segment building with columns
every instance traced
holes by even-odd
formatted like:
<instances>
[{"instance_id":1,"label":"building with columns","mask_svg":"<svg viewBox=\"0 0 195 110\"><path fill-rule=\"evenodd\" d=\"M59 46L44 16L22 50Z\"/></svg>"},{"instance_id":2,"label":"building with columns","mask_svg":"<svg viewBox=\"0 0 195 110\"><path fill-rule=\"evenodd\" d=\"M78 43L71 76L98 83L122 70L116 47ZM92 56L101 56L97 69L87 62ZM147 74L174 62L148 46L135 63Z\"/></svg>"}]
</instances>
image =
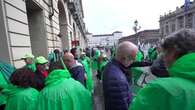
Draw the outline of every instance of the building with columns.
<instances>
[{"instance_id":1,"label":"building with columns","mask_svg":"<svg viewBox=\"0 0 195 110\"><path fill-rule=\"evenodd\" d=\"M65 49L69 49L76 46L80 46L81 48L85 48L87 40L85 34L86 33L85 24L83 20L84 16L82 4L82 0L0 0L0 34L1 32L0 39L0 60L5 62L10 63L17 67L21 67L25 64L20 58L26 53L32 53L36 56L41 55L47 57L49 52L53 51L54 49L58 49L62 50Z\"/></svg>"},{"instance_id":2,"label":"building with columns","mask_svg":"<svg viewBox=\"0 0 195 110\"><path fill-rule=\"evenodd\" d=\"M183 28L190 28L194 30L195 30L195 1L194 1L190 3L189 8L187 11L183 11L186 9L184 9L184 5L180 7L177 7L175 11L173 12L169 12L169 13L162 16L160 16L160 34L164 37L174 32Z\"/></svg>"}]
</instances>

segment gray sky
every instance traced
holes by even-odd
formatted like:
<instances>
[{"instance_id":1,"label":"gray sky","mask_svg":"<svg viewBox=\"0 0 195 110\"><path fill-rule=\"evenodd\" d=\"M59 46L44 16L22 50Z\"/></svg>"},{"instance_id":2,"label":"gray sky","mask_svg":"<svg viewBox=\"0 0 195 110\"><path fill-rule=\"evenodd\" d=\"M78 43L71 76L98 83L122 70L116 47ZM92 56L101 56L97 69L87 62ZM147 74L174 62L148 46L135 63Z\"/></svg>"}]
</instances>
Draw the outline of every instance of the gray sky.
<instances>
[{"instance_id":1,"label":"gray sky","mask_svg":"<svg viewBox=\"0 0 195 110\"><path fill-rule=\"evenodd\" d=\"M137 19L142 28L141 29L141 30L150 29L155 29L159 28L159 19L160 15L164 15L164 13L168 13L170 9L171 10L173 11L175 10L177 6L182 6L180 5L184 4L184 0L83 0L83 5L85 18L84 18L88 31L94 34L109 34L115 31L122 31L123 35L127 35L134 34L134 31L132 30L133 24L135 19Z\"/></svg>"}]
</instances>

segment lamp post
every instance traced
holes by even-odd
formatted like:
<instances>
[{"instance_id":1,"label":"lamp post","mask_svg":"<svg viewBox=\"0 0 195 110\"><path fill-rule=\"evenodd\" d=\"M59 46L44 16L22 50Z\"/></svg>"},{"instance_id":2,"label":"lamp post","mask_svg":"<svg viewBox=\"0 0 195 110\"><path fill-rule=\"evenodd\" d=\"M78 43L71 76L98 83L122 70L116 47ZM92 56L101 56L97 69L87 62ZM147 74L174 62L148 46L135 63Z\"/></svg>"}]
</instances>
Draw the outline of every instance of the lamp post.
<instances>
[{"instance_id":1,"label":"lamp post","mask_svg":"<svg viewBox=\"0 0 195 110\"><path fill-rule=\"evenodd\" d=\"M139 47L140 45L140 39L138 35L137 36L137 32L141 29L141 26L138 25L138 21L136 20L135 19L133 29L135 33L136 39L137 37L137 43Z\"/></svg>"}]
</instances>

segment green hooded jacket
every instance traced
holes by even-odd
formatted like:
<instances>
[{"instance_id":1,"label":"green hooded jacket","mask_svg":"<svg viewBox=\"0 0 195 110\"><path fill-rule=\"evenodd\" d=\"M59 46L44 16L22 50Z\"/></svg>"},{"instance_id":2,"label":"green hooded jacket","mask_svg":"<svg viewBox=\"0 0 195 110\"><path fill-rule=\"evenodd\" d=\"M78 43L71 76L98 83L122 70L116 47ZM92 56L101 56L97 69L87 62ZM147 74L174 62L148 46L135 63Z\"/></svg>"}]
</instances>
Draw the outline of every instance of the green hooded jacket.
<instances>
[{"instance_id":1,"label":"green hooded jacket","mask_svg":"<svg viewBox=\"0 0 195 110\"><path fill-rule=\"evenodd\" d=\"M105 58L103 58L103 59L99 66L99 71L101 74L101 79L103 79L103 72L107 63L108 63L108 60Z\"/></svg>"},{"instance_id":2,"label":"green hooded jacket","mask_svg":"<svg viewBox=\"0 0 195 110\"><path fill-rule=\"evenodd\" d=\"M192 53L185 55L180 58L174 62L170 68L168 70L170 74L170 78L160 78L153 81L152 81L148 84L142 89L140 90L130 106L130 110L195 110L195 53Z\"/></svg>"},{"instance_id":3,"label":"green hooded jacket","mask_svg":"<svg viewBox=\"0 0 195 110\"><path fill-rule=\"evenodd\" d=\"M141 87L137 85L137 81L138 81L140 77L144 72L140 67L131 67L130 70L132 74L132 91L134 95L138 93L137 92L143 87ZM136 55L136 56L135 60L139 62L141 62L143 58L143 53L142 55L141 51L138 51Z\"/></svg>"},{"instance_id":4,"label":"green hooded jacket","mask_svg":"<svg viewBox=\"0 0 195 110\"><path fill-rule=\"evenodd\" d=\"M69 74L68 70L59 70L59 69L51 72L46 79L45 85L47 86L40 92L40 94L38 100L37 110L92 110L92 99L89 91L79 82L71 78L70 73Z\"/></svg>"},{"instance_id":5,"label":"green hooded jacket","mask_svg":"<svg viewBox=\"0 0 195 110\"><path fill-rule=\"evenodd\" d=\"M147 56L150 61L153 61L157 58L158 54L156 48L149 48L148 51L148 56Z\"/></svg>"},{"instance_id":6,"label":"green hooded jacket","mask_svg":"<svg viewBox=\"0 0 195 110\"><path fill-rule=\"evenodd\" d=\"M87 57L86 57L80 62L83 64L85 71L85 72L87 76L86 85L88 90L91 92L93 91L93 85L92 72L90 66L90 59Z\"/></svg>"},{"instance_id":7,"label":"green hooded jacket","mask_svg":"<svg viewBox=\"0 0 195 110\"><path fill-rule=\"evenodd\" d=\"M0 61L0 105L7 103L6 102L5 97L1 92L2 89L9 84L9 79L12 73L15 71L15 67L12 66L12 65L4 63L5 62Z\"/></svg>"},{"instance_id":8,"label":"green hooded jacket","mask_svg":"<svg viewBox=\"0 0 195 110\"><path fill-rule=\"evenodd\" d=\"M138 51L136 55L136 61L140 61L141 62L143 58L143 55L141 51Z\"/></svg>"},{"instance_id":9,"label":"green hooded jacket","mask_svg":"<svg viewBox=\"0 0 195 110\"><path fill-rule=\"evenodd\" d=\"M0 105L7 103L6 102L5 97L1 92L1 91L3 88L3 86L8 84L7 80L4 78L3 73L2 74L0 70Z\"/></svg>"},{"instance_id":10,"label":"green hooded jacket","mask_svg":"<svg viewBox=\"0 0 195 110\"><path fill-rule=\"evenodd\" d=\"M92 68L93 70L97 70L98 68L98 59L100 55L100 51L98 49L97 51L96 49L95 54L92 61Z\"/></svg>"},{"instance_id":11,"label":"green hooded jacket","mask_svg":"<svg viewBox=\"0 0 195 110\"><path fill-rule=\"evenodd\" d=\"M39 92L36 89L32 88L21 88L14 86L11 85L7 86L7 88L3 89L2 93L6 96L6 101L7 99L5 110L35 110L35 107L37 103L37 100Z\"/></svg>"}]
</instances>

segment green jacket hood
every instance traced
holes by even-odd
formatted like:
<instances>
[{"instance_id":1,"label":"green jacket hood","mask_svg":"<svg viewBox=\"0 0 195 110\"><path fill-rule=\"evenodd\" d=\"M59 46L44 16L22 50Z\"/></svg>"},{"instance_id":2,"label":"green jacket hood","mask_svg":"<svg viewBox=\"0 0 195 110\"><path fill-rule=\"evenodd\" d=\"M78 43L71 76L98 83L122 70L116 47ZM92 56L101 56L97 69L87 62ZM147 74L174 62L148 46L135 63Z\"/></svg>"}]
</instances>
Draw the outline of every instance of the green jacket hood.
<instances>
[{"instance_id":1,"label":"green jacket hood","mask_svg":"<svg viewBox=\"0 0 195 110\"><path fill-rule=\"evenodd\" d=\"M67 69L61 70L63 69L58 69L56 70L55 70L51 72L50 72L45 81L45 85L49 85L54 83L58 83L56 82L66 79L71 78L71 76L68 70Z\"/></svg>"},{"instance_id":2,"label":"green jacket hood","mask_svg":"<svg viewBox=\"0 0 195 110\"><path fill-rule=\"evenodd\" d=\"M187 54L176 60L171 67L168 68L168 70L171 76L180 77L193 80L195 81L195 53L189 53L191 54Z\"/></svg>"},{"instance_id":3,"label":"green jacket hood","mask_svg":"<svg viewBox=\"0 0 195 110\"><path fill-rule=\"evenodd\" d=\"M12 96L17 94L21 92L22 91L27 90L38 91L36 89L32 88L28 87L30 88L24 88L18 87L14 85L7 85L2 91L2 93L6 96Z\"/></svg>"}]
</instances>

